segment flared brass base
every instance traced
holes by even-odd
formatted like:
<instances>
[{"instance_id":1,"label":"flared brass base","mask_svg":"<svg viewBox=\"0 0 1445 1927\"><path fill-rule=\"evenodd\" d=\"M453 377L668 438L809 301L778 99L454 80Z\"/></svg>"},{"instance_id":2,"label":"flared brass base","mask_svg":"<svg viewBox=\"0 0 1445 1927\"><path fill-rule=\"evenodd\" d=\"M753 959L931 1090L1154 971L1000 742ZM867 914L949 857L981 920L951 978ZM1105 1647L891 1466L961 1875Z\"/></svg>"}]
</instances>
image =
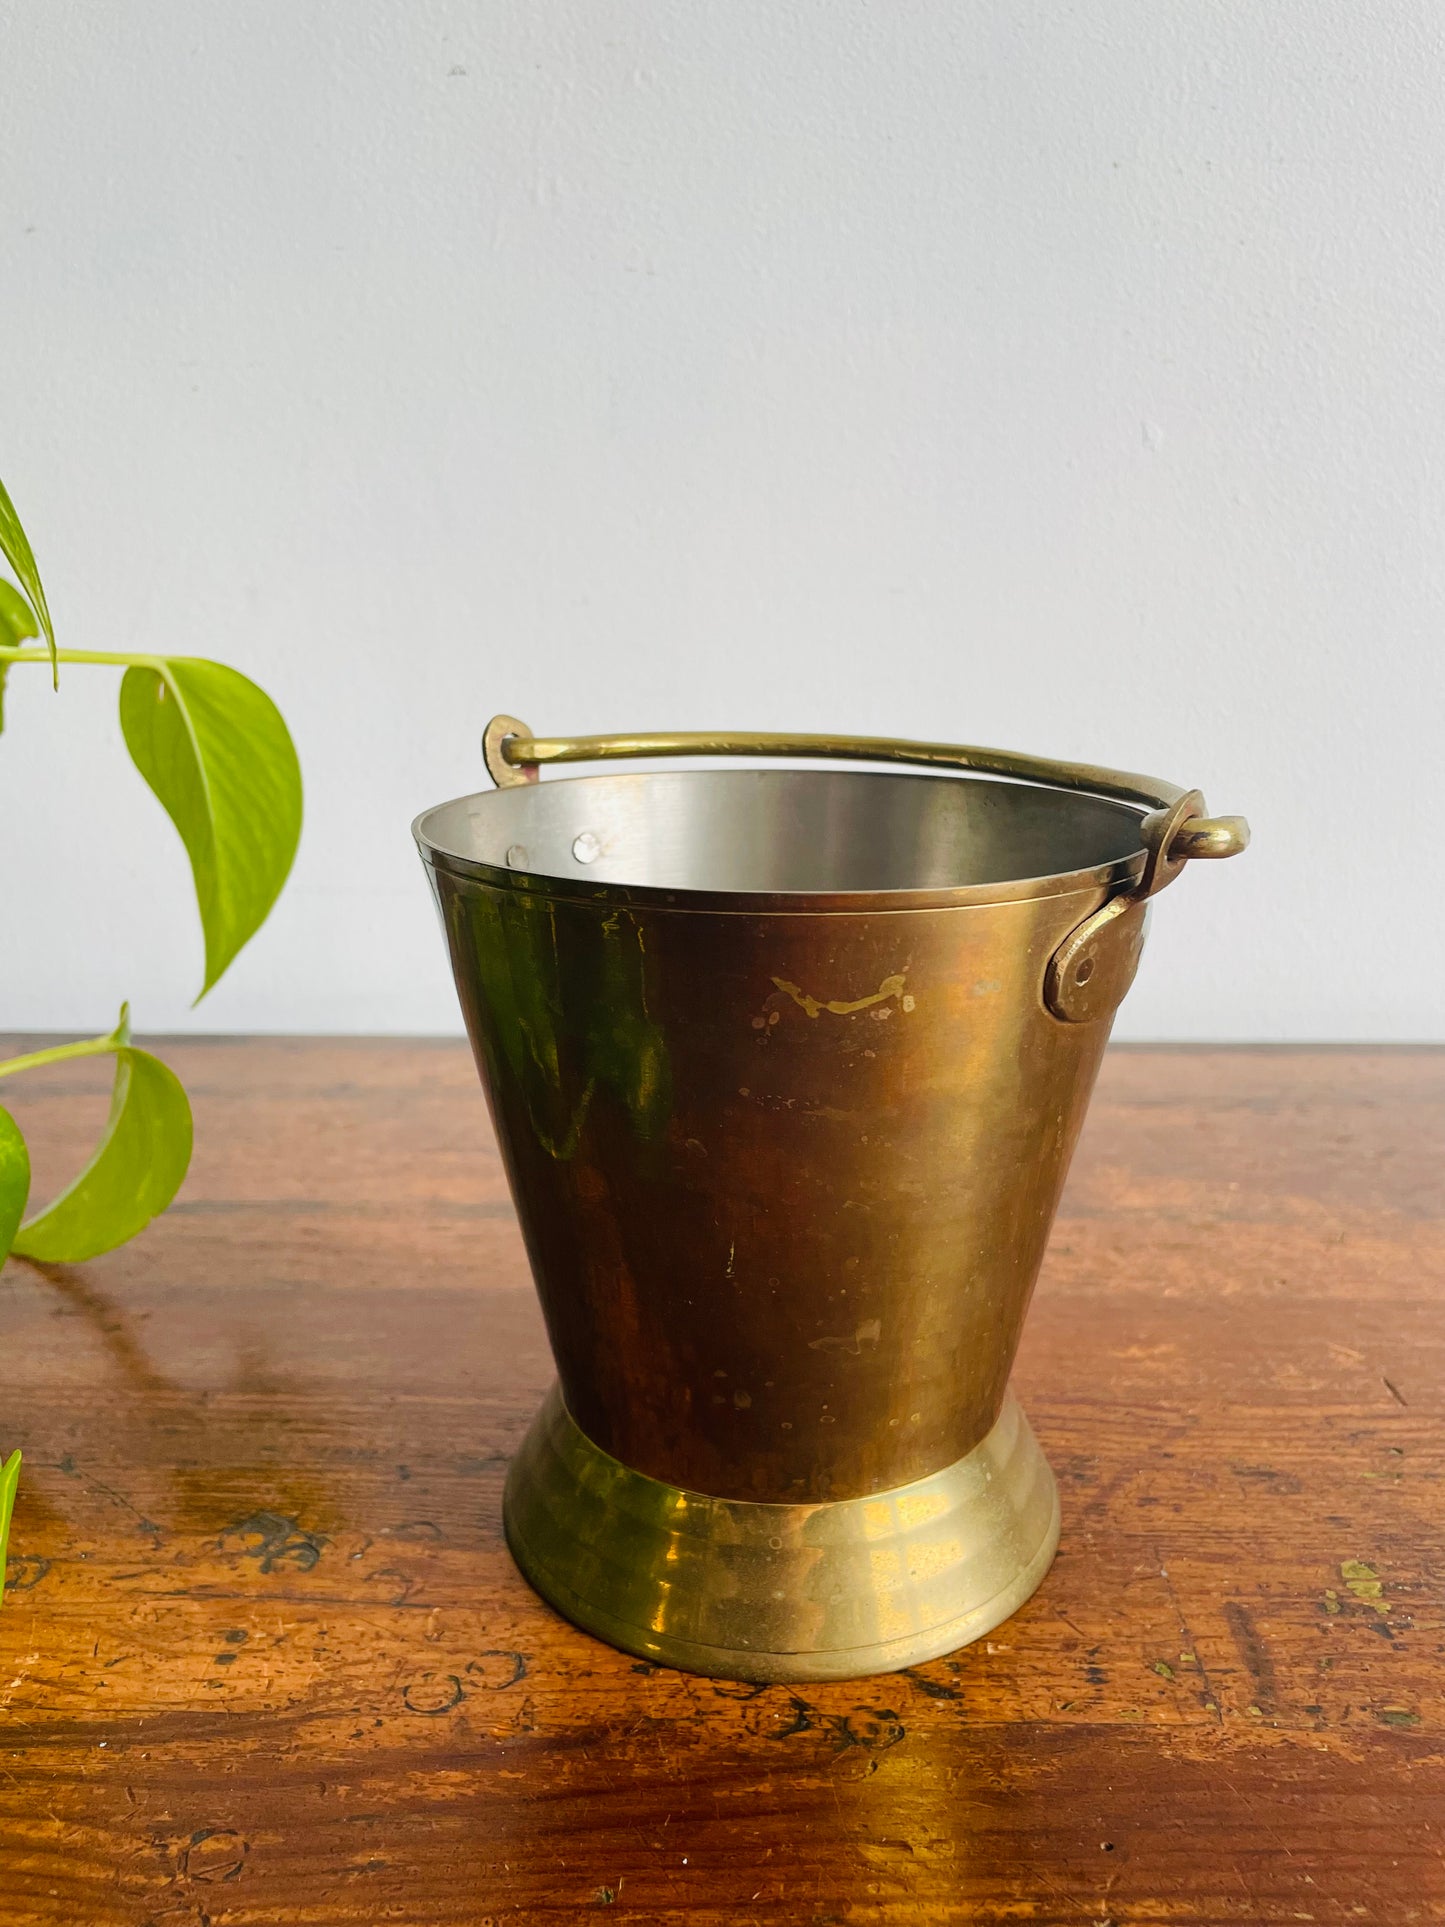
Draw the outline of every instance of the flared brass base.
<instances>
[{"instance_id":1,"label":"flared brass base","mask_svg":"<svg viewBox=\"0 0 1445 1927\"><path fill-rule=\"evenodd\" d=\"M603 1452L577 1427L553 1389L510 1468L505 1503L507 1540L523 1573L542 1596L571 1621L630 1654L706 1675L773 1682L844 1678L896 1670L954 1650L995 1628L1033 1594L1059 1542L1059 1509L1054 1477L1012 1393L992 1430L966 1457L926 1478L872 1496L818 1504L748 1503L681 1490L632 1470Z\"/></svg>"}]
</instances>

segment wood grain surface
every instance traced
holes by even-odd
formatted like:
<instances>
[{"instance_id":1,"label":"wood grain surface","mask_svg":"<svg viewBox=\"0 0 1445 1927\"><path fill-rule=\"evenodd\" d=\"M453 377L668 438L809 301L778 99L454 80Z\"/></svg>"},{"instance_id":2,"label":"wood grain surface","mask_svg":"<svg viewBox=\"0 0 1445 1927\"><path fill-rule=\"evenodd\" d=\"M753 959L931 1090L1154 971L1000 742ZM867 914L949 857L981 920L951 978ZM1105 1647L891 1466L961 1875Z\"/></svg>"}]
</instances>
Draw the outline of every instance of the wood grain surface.
<instances>
[{"instance_id":1,"label":"wood grain surface","mask_svg":"<svg viewBox=\"0 0 1445 1927\"><path fill-rule=\"evenodd\" d=\"M498 1528L503 1468L549 1378L549 1361L506 1191L465 1047L451 1042L190 1041L165 1047L196 1102L197 1158L178 1207L131 1248L78 1269L9 1264L0 1280L0 1448L26 1451L0 1635L0 1922L166 1927L543 1922L590 1915L631 1922L1409 1923L1445 1920L1445 1319L1445 1052L1116 1051L1109 1056L1030 1318L1016 1382L1064 1489L1063 1550L1037 1597L989 1640L905 1675L801 1691L718 1684L640 1665L575 1632L533 1598L510 1564ZM84 1156L102 1100L82 1065L41 1073L11 1093L44 1173L60 1178Z\"/></svg>"}]
</instances>

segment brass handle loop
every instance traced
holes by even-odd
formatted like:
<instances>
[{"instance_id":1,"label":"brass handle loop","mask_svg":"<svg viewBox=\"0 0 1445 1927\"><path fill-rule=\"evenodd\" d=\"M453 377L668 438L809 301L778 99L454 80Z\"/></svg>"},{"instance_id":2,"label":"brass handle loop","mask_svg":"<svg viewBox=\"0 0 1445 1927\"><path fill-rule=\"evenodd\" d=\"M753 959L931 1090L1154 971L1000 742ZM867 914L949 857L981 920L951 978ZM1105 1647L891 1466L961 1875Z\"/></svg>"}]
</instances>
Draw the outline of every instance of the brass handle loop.
<instances>
[{"instance_id":1,"label":"brass handle loop","mask_svg":"<svg viewBox=\"0 0 1445 1927\"><path fill-rule=\"evenodd\" d=\"M483 744L486 767L499 788L536 780L541 766L634 758L750 756L868 761L977 772L1107 797L1142 807L1146 866L1131 900L1149 897L1173 880L1188 859L1233 857L1248 845L1249 829L1242 816L1208 818L1202 794L1141 775L987 748L876 737L836 737L816 734L672 733L539 739L518 719L499 715L488 724Z\"/></svg>"}]
</instances>

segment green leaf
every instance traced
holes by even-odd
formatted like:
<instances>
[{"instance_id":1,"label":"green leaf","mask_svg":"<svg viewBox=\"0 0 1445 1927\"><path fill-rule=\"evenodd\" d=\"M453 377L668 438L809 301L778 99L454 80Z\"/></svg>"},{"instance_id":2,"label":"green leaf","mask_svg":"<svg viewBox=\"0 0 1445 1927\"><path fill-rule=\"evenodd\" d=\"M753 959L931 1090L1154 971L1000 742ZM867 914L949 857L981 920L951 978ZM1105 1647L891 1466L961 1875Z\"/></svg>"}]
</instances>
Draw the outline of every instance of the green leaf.
<instances>
[{"instance_id":1,"label":"green leaf","mask_svg":"<svg viewBox=\"0 0 1445 1927\"><path fill-rule=\"evenodd\" d=\"M30 605L15 587L5 579L0 578L0 645L15 647L39 634L34 613Z\"/></svg>"},{"instance_id":2,"label":"green leaf","mask_svg":"<svg viewBox=\"0 0 1445 1927\"><path fill-rule=\"evenodd\" d=\"M0 1467L0 1601L3 1601L6 1554L10 1522L12 1514L21 1462L21 1453L17 1449Z\"/></svg>"},{"instance_id":3,"label":"green leaf","mask_svg":"<svg viewBox=\"0 0 1445 1927\"><path fill-rule=\"evenodd\" d=\"M30 1170L27 1148L23 1136L7 1110L0 1106L0 1264L8 1254L21 1219L29 1190Z\"/></svg>"},{"instance_id":4,"label":"green leaf","mask_svg":"<svg viewBox=\"0 0 1445 1927\"><path fill-rule=\"evenodd\" d=\"M53 668L57 666L56 646L50 614L35 558L8 492L0 481L0 551L11 565L37 617L49 649Z\"/></svg>"},{"instance_id":5,"label":"green leaf","mask_svg":"<svg viewBox=\"0 0 1445 1927\"><path fill-rule=\"evenodd\" d=\"M185 1176L192 1148L192 1118L186 1094L175 1075L154 1056L129 1044L128 1016L124 1011L115 1038L116 1069L109 1119L98 1148L83 1171L49 1207L23 1225L11 1246L16 1254L46 1262L79 1263L108 1251L132 1238L170 1203Z\"/></svg>"},{"instance_id":6,"label":"green leaf","mask_svg":"<svg viewBox=\"0 0 1445 1927\"><path fill-rule=\"evenodd\" d=\"M0 646L15 647L38 634L34 613L24 598L8 581L0 577ZM0 732L4 726L4 694L10 664L0 663Z\"/></svg>"},{"instance_id":7,"label":"green leaf","mask_svg":"<svg viewBox=\"0 0 1445 1927\"><path fill-rule=\"evenodd\" d=\"M156 668L136 666L126 670L120 694L120 722L131 757L179 830L191 863L205 939L205 980L197 1001L209 991L264 920L287 878L299 840L302 812L301 776L295 749L279 711L263 691L233 668L194 658L168 658Z\"/></svg>"}]
</instances>

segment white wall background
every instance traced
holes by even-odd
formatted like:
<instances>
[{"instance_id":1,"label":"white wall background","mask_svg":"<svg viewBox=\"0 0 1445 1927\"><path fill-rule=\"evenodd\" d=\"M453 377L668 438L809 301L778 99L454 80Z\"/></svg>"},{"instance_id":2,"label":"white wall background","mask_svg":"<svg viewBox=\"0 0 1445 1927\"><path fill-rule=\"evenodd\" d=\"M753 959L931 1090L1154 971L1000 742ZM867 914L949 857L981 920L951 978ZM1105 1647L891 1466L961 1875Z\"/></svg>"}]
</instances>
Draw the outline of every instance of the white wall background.
<instances>
[{"instance_id":1,"label":"white wall background","mask_svg":"<svg viewBox=\"0 0 1445 1927\"><path fill-rule=\"evenodd\" d=\"M201 949L180 842L123 755L110 671L14 672L0 756L0 1024L95 1030L129 993L142 1028L442 1031L456 1011L407 823L420 806L483 784L476 738L492 710L513 710L547 732L746 725L954 736L1151 769L1253 819L1256 847L1236 864L1195 867L1167 896L1121 1035L1208 1039L1442 1038L1439 775L1445 744L1445 59L1436 0L1248 6L1243 0L1103 0L1094 6L941 0L240 0L5 0L0 6L0 463L37 546L65 644L205 653L241 666L274 693L295 730L309 789L299 867L271 923L197 1013Z\"/></svg>"}]
</instances>

